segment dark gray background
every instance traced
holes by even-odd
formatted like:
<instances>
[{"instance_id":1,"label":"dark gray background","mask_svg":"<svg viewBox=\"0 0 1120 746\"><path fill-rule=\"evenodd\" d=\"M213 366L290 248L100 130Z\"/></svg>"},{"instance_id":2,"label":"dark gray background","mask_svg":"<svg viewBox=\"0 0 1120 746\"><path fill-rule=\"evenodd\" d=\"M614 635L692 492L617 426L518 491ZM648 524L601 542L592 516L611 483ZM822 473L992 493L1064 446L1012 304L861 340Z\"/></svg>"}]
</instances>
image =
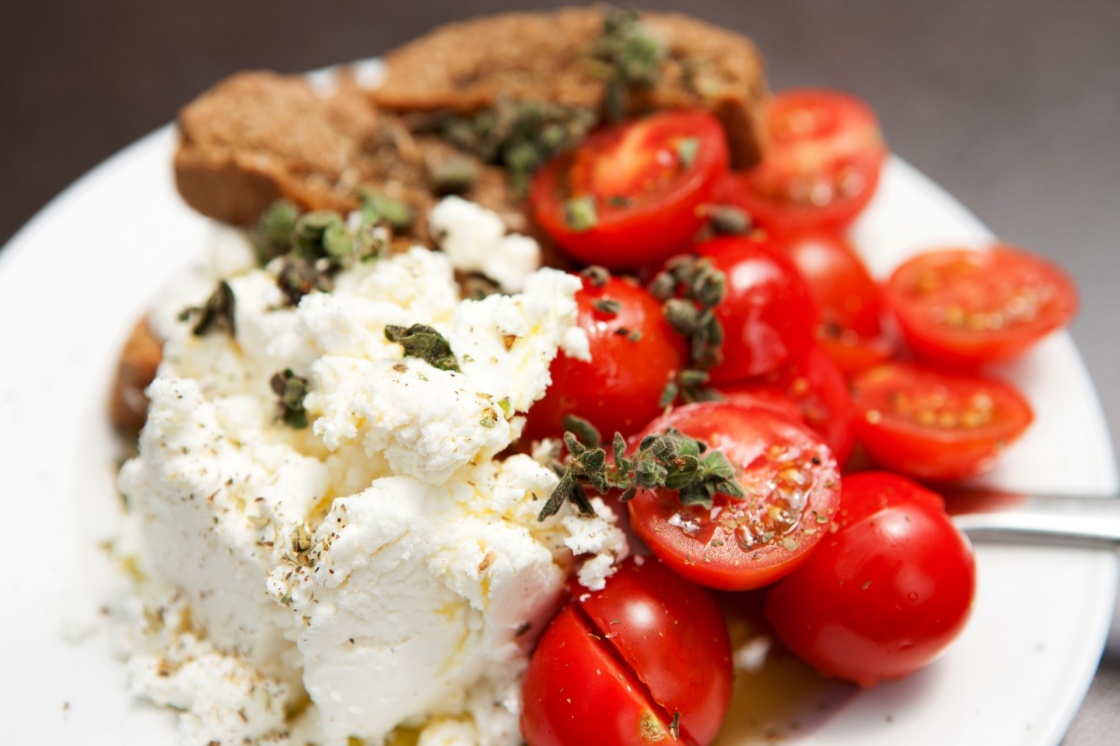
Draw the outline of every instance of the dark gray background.
<instances>
[{"instance_id":1,"label":"dark gray background","mask_svg":"<svg viewBox=\"0 0 1120 746\"><path fill-rule=\"evenodd\" d=\"M774 89L809 84L847 89L867 99L878 113L891 147L957 196L1001 237L1056 259L1074 275L1082 291L1082 311L1072 330L1100 393L1115 442L1120 440L1120 349L1116 332L1120 271L1120 2L1105 0L787 0L665 2L648 0L642 7L681 10L751 35L768 57ZM314 2L201 0L174 4L141 0L0 2L0 204L0 243L58 191L107 156L174 117L178 107L227 74L252 67L294 72L381 53L444 20L506 9L560 4L509 0L446 2ZM1095 685L1065 741L1068 746L1114 743L1120 730L1120 625L1116 625Z\"/></svg>"}]
</instances>

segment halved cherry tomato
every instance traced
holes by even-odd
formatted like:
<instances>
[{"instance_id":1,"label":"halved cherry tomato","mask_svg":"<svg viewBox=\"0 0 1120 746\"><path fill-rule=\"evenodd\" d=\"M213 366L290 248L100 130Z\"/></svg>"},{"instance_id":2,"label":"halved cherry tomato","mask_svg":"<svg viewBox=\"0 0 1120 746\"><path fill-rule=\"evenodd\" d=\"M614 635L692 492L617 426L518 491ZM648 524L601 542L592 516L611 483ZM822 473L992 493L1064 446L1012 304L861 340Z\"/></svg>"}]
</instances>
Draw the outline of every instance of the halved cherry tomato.
<instances>
[{"instance_id":1,"label":"halved cherry tomato","mask_svg":"<svg viewBox=\"0 0 1120 746\"><path fill-rule=\"evenodd\" d=\"M866 104L851 95L823 89L798 89L778 93L771 99L766 112L770 142L760 164L750 171L732 178L739 183L734 202L747 210L757 225L779 233L787 233L808 228L840 229L849 224L869 202L878 185L882 165L887 153L876 117Z\"/></svg>"},{"instance_id":2,"label":"halved cherry tomato","mask_svg":"<svg viewBox=\"0 0 1120 746\"><path fill-rule=\"evenodd\" d=\"M552 382L543 398L534 404L528 413L525 436L531 439L563 436L565 416L573 415L591 422L608 440L616 431L628 436L640 429L661 411L660 400L667 384L682 368L687 357L684 339L672 329L664 317L661 304L650 292L629 277L610 277L602 286L584 276L583 286L576 296L579 312L577 324L588 334L591 361L574 358L560 351L550 367Z\"/></svg>"},{"instance_id":3,"label":"halved cherry tomato","mask_svg":"<svg viewBox=\"0 0 1120 746\"><path fill-rule=\"evenodd\" d=\"M907 343L918 356L938 363L957 366L975 366L1016 357L1048 333L1066 325L1076 313L1078 299L1074 284L1060 268L1045 260L1008 245L997 245L989 251L965 249L946 249L920 254L898 267L887 282L886 297Z\"/></svg>"},{"instance_id":4,"label":"halved cherry tomato","mask_svg":"<svg viewBox=\"0 0 1120 746\"><path fill-rule=\"evenodd\" d=\"M774 251L774 244L762 233L746 236L729 236L709 240L696 247L696 254L711 261L726 277L726 296L714 311L724 330L723 360L709 371L713 382L724 383L742 380L769 372L802 354L810 347L817 318L817 310L806 284L794 266Z\"/></svg>"},{"instance_id":5,"label":"halved cherry tomato","mask_svg":"<svg viewBox=\"0 0 1120 746\"><path fill-rule=\"evenodd\" d=\"M985 377L944 373L911 363L889 363L867 370L852 382L852 397L857 410L857 432L861 443L870 457L883 466L917 478L940 481L961 478L979 473L991 466L1000 452L1021 435L1033 419L1032 409L1022 395L1008 384Z\"/></svg>"},{"instance_id":6,"label":"halved cherry tomato","mask_svg":"<svg viewBox=\"0 0 1120 746\"><path fill-rule=\"evenodd\" d=\"M591 592L573 585L573 600L550 625L532 658L523 683L521 734L532 746L570 746L575 743L614 746L662 742L699 746L712 742L720 727L730 699L732 679L731 650L723 617L707 592L674 575L653 558L623 563L601 591Z\"/></svg>"},{"instance_id":7,"label":"halved cherry tomato","mask_svg":"<svg viewBox=\"0 0 1120 746\"><path fill-rule=\"evenodd\" d=\"M831 450L838 464L845 465L855 445L855 412L844 376L820 346L813 346L800 358L773 372L746 381L718 386L718 390L730 401L773 408L798 418L821 436Z\"/></svg>"},{"instance_id":8,"label":"halved cherry tomato","mask_svg":"<svg viewBox=\"0 0 1120 746\"><path fill-rule=\"evenodd\" d=\"M842 507L837 531L829 534L803 565L768 591L765 612L780 640L823 674L857 682L863 686L907 676L933 660L961 632L969 615L975 588L975 564L970 545L949 519L939 496L897 475L881 473L865 473L844 477Z\"/></svg>"},{"instance_id":9,"label":"halved cherry tomato","mask_svg":"<svg viewBox=\"0 0 1120 746\"><path fill-rule=\"evenodd\" d=\"M891 359L894 353L894 346L883 336L867 339L861 338L853 332L843 332L837 336L831 336L826 329L819 329L817 341L842 373L849 378L877 365L884 363Z\"/></svg>"},{"instance_id":10,"label":"halved cherry tomato","mask_svg":"<svg viewBox=\"0 0 1120 746\"><path fill-rule=\"evenodd\" d=\"M839 471L830 451L813 431L791 418L768 409L721 401L685 405L652 422L642 435L661 433L672 427L723 452L747 494L745 500L716 495L712 508L682 504L675 490L663 489L641 492L628 503L632 530L673 570L687 579L718 589L741 590L761 587L794 570L821 538L839 502Z\"/></svg>"},{"instance_id":11,"label":"halved cherry tomato","mask_svg":"<svg viewBox=\"0 0 1120 746\"><path fill-rule=\"evenodd\" d=\"M535 219L565 252L578 261L614 269L656 266L689 241L706 220L699 207L708 200L717 180L727 171L729 158L725 136L717 118L699 111L669 111L591 134L578 149L554 159L539 171L532 182L529 199Z\"/></svg>"}]
</instances>

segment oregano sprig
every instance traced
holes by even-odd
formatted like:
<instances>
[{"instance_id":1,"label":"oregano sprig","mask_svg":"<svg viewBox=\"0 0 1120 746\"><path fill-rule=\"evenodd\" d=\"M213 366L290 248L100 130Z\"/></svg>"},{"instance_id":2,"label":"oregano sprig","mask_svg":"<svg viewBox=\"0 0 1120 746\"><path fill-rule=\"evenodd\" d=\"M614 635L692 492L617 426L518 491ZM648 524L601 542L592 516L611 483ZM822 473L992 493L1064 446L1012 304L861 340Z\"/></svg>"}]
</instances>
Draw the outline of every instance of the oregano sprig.
<instances>
[{"instance_id":1,"label":"oregano sprig","mask_svg":"<svg viewBox=\"0 0 1120 746\"><path fill-rule=\"evenodd\" d=\"M423 359L437 369L449 371L460 372L460 367L448 341L434 328L421 324L414 324L407 328L395 325L387 325L384 330L385 337L390 341L401 344L405 356Z\"/></svg>"},{"instance_id":2,"label":"oregano sprig","mask_svg":"<svg viewBox=\"0 0 1120 746\"><path fill-rule=\"evenodd\" d=\"M715 494L723 494L734 499L743 499L746 493L736 479L734 469L722 452L712 449L705 443L671 428L643 439L635 453L628 458L626 439L617 431L611 443L613 462L608 461L605 450L599 446L600 436L588 422L580 420L575 423L589 441L585 444L571 428L564 434L564 441L569 453L568 462L553 465L561 479L537 517L542 521L558 512L565 502L572 502L582 514L592 515L593 511L588 495L588 488L601 495L614 488L622 491L621 502L628 502L639 490L668 489L677 491L682 504L711 508Z\"/></svg>"}]
</instances>

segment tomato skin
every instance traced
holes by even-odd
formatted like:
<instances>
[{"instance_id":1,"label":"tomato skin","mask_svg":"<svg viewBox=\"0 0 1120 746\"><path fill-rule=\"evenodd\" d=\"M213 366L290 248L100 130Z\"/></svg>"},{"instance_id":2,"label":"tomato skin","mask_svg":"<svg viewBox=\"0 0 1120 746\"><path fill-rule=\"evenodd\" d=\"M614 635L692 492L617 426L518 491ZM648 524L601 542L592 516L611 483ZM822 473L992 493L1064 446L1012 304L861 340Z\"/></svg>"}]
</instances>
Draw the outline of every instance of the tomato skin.
<instances>
[{"instance_id":1,"label":"tomato skin","mask_svg":"<svg viewBox=\"0 0 1120 746\"><path fill-rule=\"evenodd\" d=\"M780 640L824 675L850 680L864 686L908 676L938 656L966 625L975 591L975 563L968 540L955 528L937 500L920 494L907 498L903 489L883 497L882 483L900 479L894 475L869 473L844 477L844 498L863 505L839 531L828 536L802 566L768 591L765 612Z\"/></svg>"},{"instance_id":2,"label":"tomato skin","mask_svg":"<svg viewBox=\"0 0 1120 746\"><path fill-rule=\"evenodd\" d=\"M884 363L891 359L894 354L894 346L883 336L867 339L861 338L854 334L834 336L823 334L818 336L818 343L837 367L846 377L851 378L871 368Z\"/></svg>"},{"instance_id":3,"label":"tomato skin","mask_svg":"<svg viewBox=\"0 0 1120 746\"><path fill-rule=\"evenodd\" d=\"M869 107L858 98L841 92L821 89L795 89L776 93L767 106L766 116L771 142L760 163L750 171L733 176L734 204L746 209L757 225L778 234L789 234L808 229L840 230L849 225L866 206L876 191L887 152L876 117Z\"/></svg>"},{"instance_id":4,"label":"tomato skin","mask_svg":"<svg viewBox=\"0 0 1120 746\"><path fill-rule=\"evenodd\" d=\"M772 408L798 418L824 438L838 464L845 465L856 443L855 412L844 375L819 345L814 345L802 356L784 367L760 377L717 387L728 400Z\"/></svg>"},{"instance_id":5,"label":"tomato skin","mask_svg":"<svg viewBox=\"0 0 1120 746\"><path fill-rule=\"evenodd\" d=\"M1033 412L1024 397L1007 383L979 376L941 372L913 363L888 363L868 370L852 381L852 398L857 410L857 430L859 441L872 459L887 468L921 479L937 481L954 480L978 474L991 466L1001 451L1021 435L1033 420Z\"/></svg>"},{"instance_id":6,"label":"tomato skin","mask_svg":"<svg viewBox=\"0 0 1120 746\"><path fill-rule=\"evenodd\" d=\"M999 244L987 251L967 249L943 249L922 253L896 268L887 282L886 297L907 344L918 356L941 365L968 368L1018 357L1045 335L1066 325L1076 313L1079 298L1073 282L1058 266L1010 245Z\"/></svg>"},{"instance_id":7,"label":"tomato skin","mask_svg":"<svg viewBox=\"0 0 1120 746\"><path fill-rule=\"evenodd\" d=\"M591 592L573 583L573 600L551 623L532 658L523 683L521 734L531 746L565 746L592 743L608 746L668 742L701 745L711 743L720 727L730 699L732 679L731 652L726 627L717 606L705 591L677 577L652 558L623 563L601 591ZM677 712L680 739L673 739L668 729Z\"/></svg>"},{"instance_id":8,"label":"tomato skin","mask_svg":"<svg viewBox=\"0 0 1120 746\"><path fill-rule=\"evenodd\" d=\"M545 165L534 177L528 196L535 220L570 257L588 264L598 264L611 269L655 267L688 243L706 221L701 206L709 200L716 183L729 168L729 153L721 125L713 115L698 111L669 111L592 133L576 151L563 155ZM594 200L597 218L595 225L580 231L570 226L565 212L568 199L585 197ZM696 155L687 164L674 150L684 139L697 141ZM613 204L619 198L630 200L630 204Z\"/></svg>"},{"instance_id":9,"label":"tomato skin","mask_svg":"<svg viewBox=\"0 0 1120 746\"><path fill-rule=\"evenodd\" d=\"M675 491L663 489L640 492L628 504L632 529L672 571L700 585L723 590L746 590L761 587L794 570L820 539L840 500L838 469L832 454L816 434L797 421L772 410L724 401L695 403L675 409L647 426L642 436L674 428L725 453L748 497L740 501L716 494L712 511L699 506L682 506ZM768 508L782 508L782 501L790 518L772 516ZM801 495L803 502L784 500L782 493ZM761 537L767 530L774 533L768 540Z\"/></svg>"},{"instance_id":10,"label":"tomato skin","mask_svg":"<svg viewBox=\"0 0 1120 746\"><path fill-rule=\"evenodd\" d=\"M552 382L543 398L530 408L524 435L531 439L563 436L563 419L570 414L588 420L608 439L617 431L630 436L661 411L660 399L668 381L683 367L687 358L685 342L664 319L661 303L644 288L628 277L612 277L599 288L585 277L582 288L577 294L578 324L588 335L591 361L570 357L561 350L550 367ZM621 306L616 314L606 313L595 306L603 300L617 301Z\"/></svg>"},{"instance_id":11,"label":"tomato skin","mask_svg":"<svg viewBox=\"0 0 1120 746\"><path fill-rule=\"evenodd\" d=\"M727 292L724 300L713 309L724 331L723 360L709 370L712 382L717 384L738 381L767 373L805 352L812 343L814 328L817 322L817 309L805 282L794 267L774 251L774 244L764 236L756 234L752 236L729 236L709 240L695 247L697 255L708 260L725 275Z\"/></svg>"}]
</instances>

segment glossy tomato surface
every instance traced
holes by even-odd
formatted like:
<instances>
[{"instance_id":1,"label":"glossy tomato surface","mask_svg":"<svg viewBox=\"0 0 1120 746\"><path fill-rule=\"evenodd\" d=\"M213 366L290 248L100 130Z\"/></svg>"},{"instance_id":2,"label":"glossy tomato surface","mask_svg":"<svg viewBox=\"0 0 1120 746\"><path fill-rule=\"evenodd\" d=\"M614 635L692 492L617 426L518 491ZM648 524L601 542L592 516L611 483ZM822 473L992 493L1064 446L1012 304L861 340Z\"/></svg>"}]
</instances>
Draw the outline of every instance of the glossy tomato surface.
<instances>
[{"instance_id":1,"label":"glossy tomato surface","mask_svg":"<svg viewBox=\"0 0 1120 746\"><path fill-rule=\"evenodd\" d=\"M750 171L734 177L737 184L733 201L748 211L756 224L778 233L789 233L811 228L840 229L850 224L869 202L877 187L883 162L887 153L877 119L869 107L857 98L841 92L821 89L797 89L777 93L768 104L766 114L770 143L760 164Z\"/></svg>"},{"instance_id":2,"label":"glossy tomato surface","mask_svg":"<svg viewBox=\"0 0 1120 746\"><path fill-rule=\"evenodd\" d=\"M716 494L712 507L682 504L675 490L661 489L641 492L628 503L632 529L669 568L691 581L723 590L743 590L761 587L792 571L821 539L839 503L839 472L832 454L817 434L792 418L769 409L722 401L691 404L674 410L650 424L642 434L660 434L672 427L721 451L730 462L747 495L743 500Z\"/></svg>"},{"instance_id":3,"label":"glossy tomato surface","mask_svg":"<svg viewBox=\"0 0 1120 746\"><path fill-rule=\"evenodd\" d=\"M1078 302L1075 285L1061 269L1046 260L1010 246L1000 244L990 250L946 249L922 253L898 267L887 282L887 299L907 343L918 356L942 364L966 367L1015 358L1051 331L1064 327L1075 315Z\"/></svg>"},{"instance_id":4,"label":"glossy tomato surface","mask_svg":"<svg viewBox=\"0 0 1120 746\"><path fill-rule=\"evenodd\" d=\"M1001 451L1018 438L1032 422L1033 413L1026 399L1010 385L988 377L940 372L915 363L887 363L864 372L852 381L852 398L857 410L857 435L869 456L883 466L917 478L939 481L958 479L980 473L991 466Z\"/></svg>"},{"instance_id":5,"label":"glossy tomato surface","mask_svg":"<svg viewBox=\"0 0 1120 746\"><path fill-rule=\"evenodd\" d=\"M714 310L723 330L722 361L710 369L711 380L716 383L736 382L772 371L803 353L811 346L818 317L816 305L804 280L790 262L778 254L772 241L760 233L749 236L731 236L712 239L696 246L696 255L708 259L726 277L726 297Z\"/></svg>"},{"instance_id":6,"label":"glossy tomato surface","mask_svg":"<svg viewBox=\"0 0 1120 746\"><path fill-rule=\"evenodd\" d=\"M867 686L907 676L933 660L961 632L968 618L975 589L975 563L968 540L954 527L937 495L893 474L866 473L844 477L844 504L837 532L830 533L803 565L768 591L765 612L780 640L824 675L845 679Z\"/></svg>"},{"instance_id":7,"label":"glossy tomato surface","mask_svg":"<svg viewBox=\"0 0 1120 746\"><path fill-rule=\"evenodd\" d=\"M535 219L566 254L578 261L617 269L655 266L689 242L706 220L700 206L707 202L718 179L727 172L729 156L725 136L716 117L701 111L668 111L591 134L579 148L548 163L535 176L528 196Z\"/></svg>"},{"instance_id":8,"label":"glossy tomato surface","mask_svg":"<svg viewBox=\"0 0 1120 746\"><path fill-rule=\"evenodd\" d=\"M718 732L730 699L732 676L730 645L722 615L708 593L673 574L651 557L623 563L601 591L590 591L573 583L573 600L550 625L533 656L523 684L522 734L531 746L564 746L593 743L608 746L653 743L709 744Z\"/></svg>"},{"instance_id":9,"label":"glossy tomato surface","mask_svg":"<svg viewBox=\"0 0 1120 746\"><path fill-rule=\"evenodd\" d=\"M576 298L579 310L578 325L588 335L590 360L577 359L561 351L550 367L552 382L544 398L534 404L529 412L525 435L532 439L563 436L565 416L574 415L592 423L608 441L615 431L630 435L643 427L661 411L660 400L667 384L686 362L686 342L665 321L660 302L642 286L629 277L612 277L600 286L586 276Z\"/></svg>"},{"instance_id":10,"label":"glossy tomato surface","mask_svg":"<svg viewBox=\"0 0 1120 746\"><path fill-rule=\"evenodd\" d=\"M720 386L718 389L728 400L750 405L767 406L797 417L820 435L831 450L838 464L842 465L846 463L855 445L855 412L844 375L820 346L814 345L804 355L775 371L747 381Z\"/></svg>"}]
</instances>

